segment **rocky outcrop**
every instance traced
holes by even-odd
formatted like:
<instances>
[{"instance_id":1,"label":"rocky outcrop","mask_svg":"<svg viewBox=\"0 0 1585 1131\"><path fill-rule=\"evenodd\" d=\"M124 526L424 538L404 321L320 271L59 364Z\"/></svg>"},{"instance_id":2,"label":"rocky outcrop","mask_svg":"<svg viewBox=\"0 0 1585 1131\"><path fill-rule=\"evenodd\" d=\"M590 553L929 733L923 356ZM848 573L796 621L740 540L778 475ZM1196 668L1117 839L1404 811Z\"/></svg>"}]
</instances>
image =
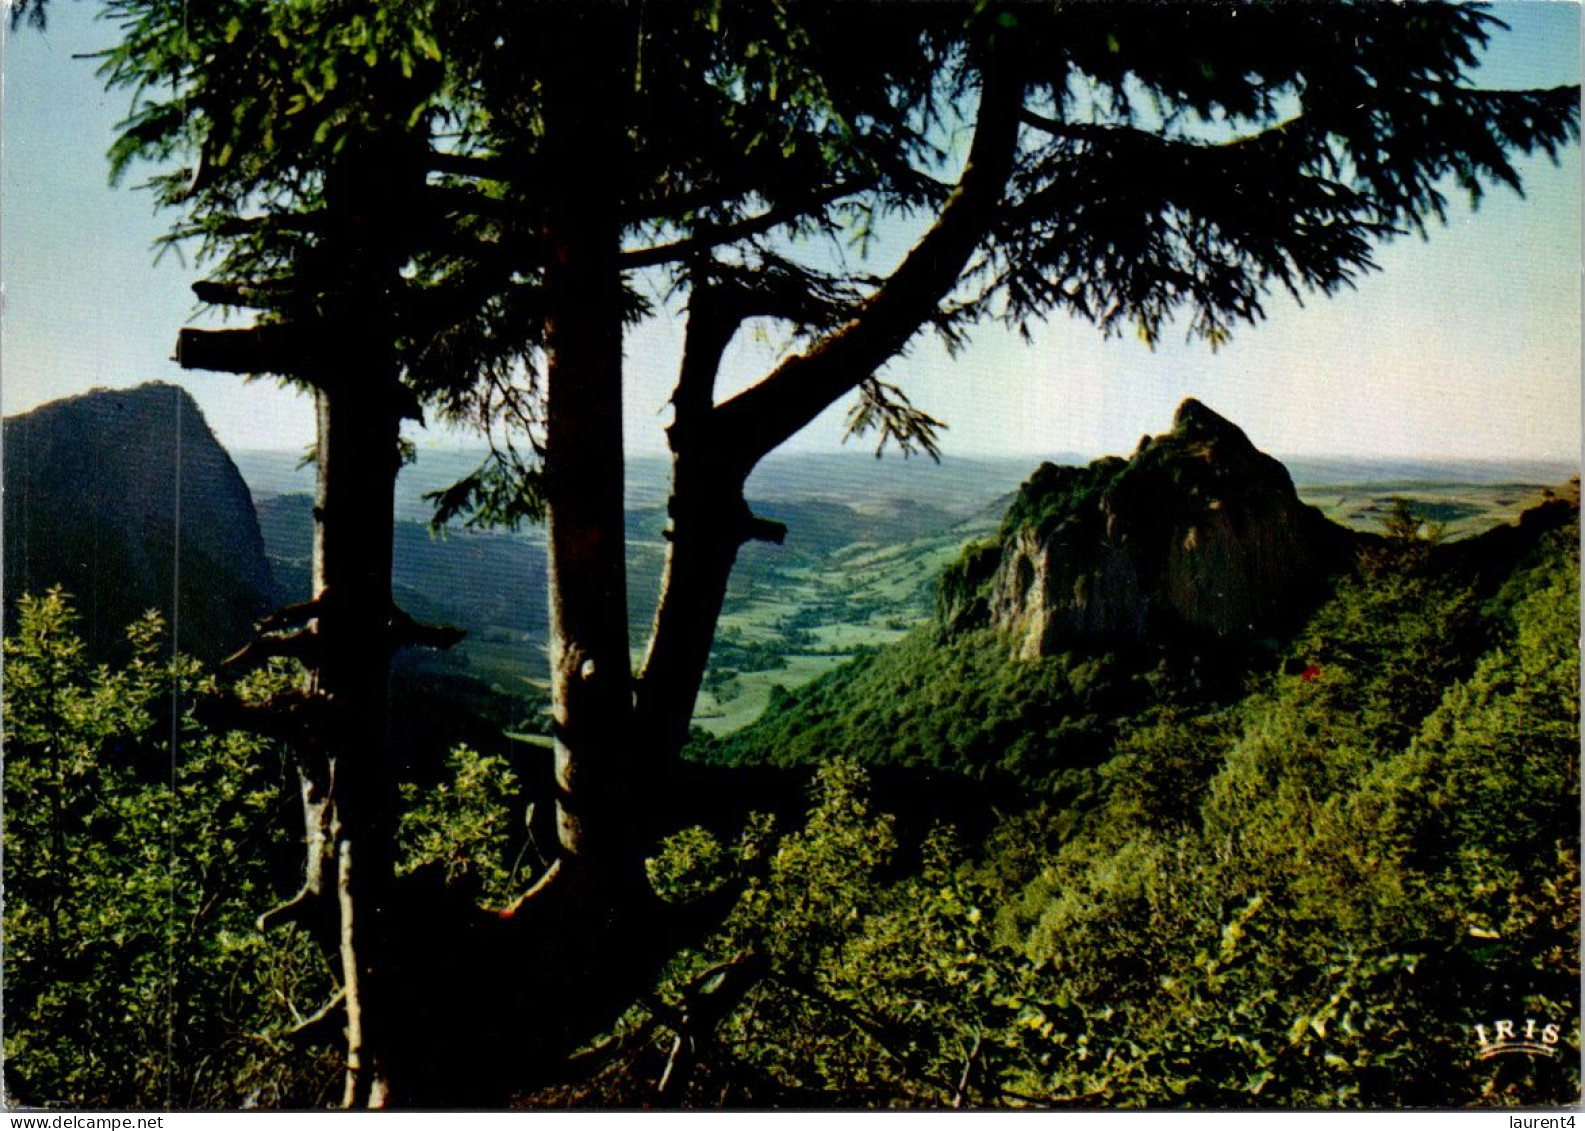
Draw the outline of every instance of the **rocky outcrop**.
<instances>
[{"instance_id":1,"label":"rocky outcrop","mask_svg":"<svg viewBox=\"0 0 1585 1131\"><path fill-rule=\"evenodd\" d=\"M1053 654L1081 643L1179 639L1254 639L1287 628L1325 596L1325 578L1351 558L1357 537L1299 501L1288 473L1278 461L1257 450L1240 429L1192 398L1178 408L1171 433L1143 439L1130 460L1109 457L1082 468L1042 465L1020 491L1003 524L998 562L984 593L984 614L991 624L1013 636L1020 656Z\"/></svg>"},{"instance_id":2,"label":"rocky outcrop","mask_svg":"<svg viewBox=\"0 0 1585 1131\"><path fill-rule=\"evenodd\" d=\"M62 586L73 598L92 654L113 655L128 624L150 608L162 612L182 651L211 659L245 643L254 621L270 608L273 586L251 495L230 457L219 444L190 395L175 385L153 383L126 390L100 390L50 403L3 422L4 586L8 615L17 595Z\"/></svg>"}]
</instances>

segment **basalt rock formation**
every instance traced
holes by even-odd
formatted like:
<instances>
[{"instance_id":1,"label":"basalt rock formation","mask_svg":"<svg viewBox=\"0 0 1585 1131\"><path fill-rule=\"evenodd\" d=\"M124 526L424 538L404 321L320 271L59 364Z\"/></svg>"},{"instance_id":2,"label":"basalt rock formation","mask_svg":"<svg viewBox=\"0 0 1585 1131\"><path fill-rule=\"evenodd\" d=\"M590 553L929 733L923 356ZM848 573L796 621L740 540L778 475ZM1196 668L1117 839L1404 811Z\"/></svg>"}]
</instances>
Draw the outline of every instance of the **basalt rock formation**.
<instances>
[{"instance_id":1,"label":"basalt rock formation","mask_svg":"<svg viewBox=\"0 0 1585 1131\"><path fill-rule=\"evenodd\" d=\"M253 622L272 607L273 585L251 496L237 469L186 392L171 384L152 383L125 390L100 390L53 402L3 421L4 587L8 617L17 596L60 585L73 597L90 653L107 660L117 653L127 625L151 608L164 615L168 632L182 651L209 660L228 653L249 639Z\"/></svg>"},{"instance_id":2,"label":"basalt rock formation","mask_svg":"<svg viewBox=\"0 0 1585 1131\"><path fill-rule=\"evenodd\" d=\"M1082 468L1043 464L1018 492L996 541L971 549L943 581L938 612L948 630L986 622L1013 637L1016 654L1027 657L1057 653L1078 645L1181 640L1253 640L1290 628L1324 596L1326 578L1351 560L1359 538L1299 501L1286 468L1256 448L1239 428L1192 398L1178 407L1170 433L1144 438L1131 458L1107 457Z\"/></svg>"}]
</instances>

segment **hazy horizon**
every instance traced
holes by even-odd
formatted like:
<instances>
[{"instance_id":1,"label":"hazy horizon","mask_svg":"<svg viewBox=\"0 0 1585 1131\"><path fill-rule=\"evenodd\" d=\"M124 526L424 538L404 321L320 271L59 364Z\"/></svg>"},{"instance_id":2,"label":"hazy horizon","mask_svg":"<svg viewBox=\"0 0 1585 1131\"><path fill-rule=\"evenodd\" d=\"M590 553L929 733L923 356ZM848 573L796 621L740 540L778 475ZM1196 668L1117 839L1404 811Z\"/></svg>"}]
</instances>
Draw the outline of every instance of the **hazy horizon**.
<instances>
[{"instance_id":1,"label":"hazy horizon","mask_svg":"<svg viewBox=\"0 0 1585 1131\"><path fill-rule=\"evenodd\" d=\"M1108 456L1128 456L1129 452L1090 453L1074 452L964 454L944 453L939 464L918 456L905 459L892 452L877 463L872 454L850 449L833 451L778 451L767 458L749 479L748 496L763 499L763 493L816 492L823 486L840 487L846 494L863 487L866 478L878 497L888 497L905 487L909 475L950 475L956 469L999 469L1010 477L1009 490L1045 461L1073 466ZM1559 485L1580 474L1580 461L1515 458L1464 458L1449 456L1425 459L1359 456L1288 455L1267 452L1285 466L1296 485L1305 488L1336 484L1357 487L1405 485ZM252 491L269 495L305 493L312 490L313 469L296 465L300 454L291 450L254 448L229 451ZM425 488L444 477L441 469L460 476L488 449L448 449L449 461L420 460L402 473L410 484L422 480ZM652 489L666 481L669 460L666 455L645 453L628 459L629 477ZM842 483L818 480L816 471L839 473ZM656 505L652 498L630 499L632 506Z\"/></svg>"}]
</instances>

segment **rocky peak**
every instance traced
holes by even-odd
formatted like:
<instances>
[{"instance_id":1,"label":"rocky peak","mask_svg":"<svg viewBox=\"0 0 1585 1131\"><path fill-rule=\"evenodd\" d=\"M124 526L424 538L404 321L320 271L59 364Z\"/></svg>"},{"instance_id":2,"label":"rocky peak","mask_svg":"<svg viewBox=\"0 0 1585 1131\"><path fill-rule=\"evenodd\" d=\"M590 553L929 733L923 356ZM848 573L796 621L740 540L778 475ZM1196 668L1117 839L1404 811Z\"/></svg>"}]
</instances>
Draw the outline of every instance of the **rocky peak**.
<instances>
[{"instance_id":1,"label":"rocky peak","mask_svg":"<svg viewBox=\"0 0 1585 1131\"><path fill-rule=\"evenodd\" d=\"M1241 429L1195 399L1180 404L1170 432L1143 439L1131 458L1108 457L1083 468L1042 465L1024 485L1007 514L997 542L966 556L964 568L980 576L958 578L959 600L944 602L947 619L983 619L1014 637L1019 655L1051 654L1079 644L1199 637L1254 639L1290 624L1324 595L1325 578L1349 558L1354 536L1299 501L1287 471L1278 461L1256 449Z\"/></svg>"},{"instance_id":2,"label":"rocky peak","mask_svg":"<svg viewBox=\"0 0 1585 1131\"><path fill-rule=\"evenodd\" d=\"M272 580L251 496L233 461L214 437L195 401L175 384L151 383L129 389L101 390L52 402L3 421L4 589L8 607L20 593L40 593L58 584L73 596L90 649L102 656L114 652L127 625L150 608L159 610L178 633L181 650L211 659L240 645L250 636L252 622L273 604Z\"/></svg>"},{"instance_id":3,"label":"rocky peak","mask_svg":"<svg viewBox=\"0 0 1585 1131\"><path fill-rule=\"evenodd\" d=\"M1174 413L1172 437L1185 442L1227 442L1240 444L1253 450L1253 446L1241 429L1194 398L1186 398Z\"/></svg>"}]
</instances>

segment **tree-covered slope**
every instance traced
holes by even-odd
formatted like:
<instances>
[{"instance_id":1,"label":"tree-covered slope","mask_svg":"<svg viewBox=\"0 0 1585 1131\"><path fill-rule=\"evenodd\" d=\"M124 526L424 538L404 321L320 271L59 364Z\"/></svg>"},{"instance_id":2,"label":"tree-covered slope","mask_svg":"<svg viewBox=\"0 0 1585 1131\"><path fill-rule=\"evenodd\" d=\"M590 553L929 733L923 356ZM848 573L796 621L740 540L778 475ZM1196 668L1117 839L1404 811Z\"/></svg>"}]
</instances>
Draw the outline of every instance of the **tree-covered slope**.
<instances>
[{"instance_id":1,"label":"tree-covered slope","mask_svg":"<svg viewBox=\"0 0 1585 1131\"><path fill-rule=\"evenodd\" d=\"M1333 658L1315 650L1313 619L1338 592L1398 569L1464 594L1442 624L1411 600L1394 647L1360 665L1372 681L1393 683L1398 662L1413 668L1398 688L1414 708L1429 709L1451 680L1466 677L1495 629L1477 605L1492 598L1545 538L1578 515L1573 488L1525 513L1520 522L1448 544L1401 499L1379 534L1348 531L1301 503L1282 464L1255 449L1238 428L1192 400L1180 407L1172 431L1143 441L1134 455L1071 468L1044 464L1025 482L991 539L969 544L939 577L934 619L895 645L870 650L801 688L776 691L758 721L720 739L697 734L688 751L693 760L725 765L813 766L839 755L870 765L936 771L1040 794L1087 788L1091 770L1114 756L1116 743L1162 716L1229 706L1274 674L1310 680Z\"/></svg>"},{"instance_id":2,"label":"tree-covered slope","mask_svg":"<svg viewBox=\"0 0 1585 1131\"><path fill-rule=\"evenodd\" d=\"M1058 786L1070 773L1103 762L1122 722L1186 698L1205 699L1222 675L1194 655L1143 647L1059 655L1014 661L1006 638L989 629L976 629L941 641L933 625L923 626L898 645L873 650L800 689L775 695L768 711L752 726L718 741L698 736L689 751L698 760L729 764L815 765L841 755L875 766L894 765L948 772L987 782L1042 788Z\"/></svg>"},{"instance_id":3,"label":"tree-covered slope","mask_svg":"<svg viewBox=\"0 0 1585 1131\"><path fill-rule=\"evenodd\" d=\"M683 894L734 881L745 888L722 933L679 965L653 1009L636 1011L629 1024L678 1032L672 1016L735 980L739 1000L712 1029L692 1032L683 1101L891 1106L1403 1107L1577 1104L1579 1097L1579 536L1576 512L1511 558L1503 582L1477 587L1420 539L1397 538L1366 560L1292 641L1305 664L1257 676L1246 698L1217 708L1161 710L1124 726L1082 801L1032 799L970 853L938 830L908 866L897 825L872 798L863 769L838 756L819 772L815 809L804 828L779 840L751 835L734 847L698 833L673 840L655 873ZM677 1060L662 1043L637 1042L588 1095L619 1098ZM1500 1019L1533 1038L1531 1052L1488 1056Z\"/></svg>"}]
</instances>

